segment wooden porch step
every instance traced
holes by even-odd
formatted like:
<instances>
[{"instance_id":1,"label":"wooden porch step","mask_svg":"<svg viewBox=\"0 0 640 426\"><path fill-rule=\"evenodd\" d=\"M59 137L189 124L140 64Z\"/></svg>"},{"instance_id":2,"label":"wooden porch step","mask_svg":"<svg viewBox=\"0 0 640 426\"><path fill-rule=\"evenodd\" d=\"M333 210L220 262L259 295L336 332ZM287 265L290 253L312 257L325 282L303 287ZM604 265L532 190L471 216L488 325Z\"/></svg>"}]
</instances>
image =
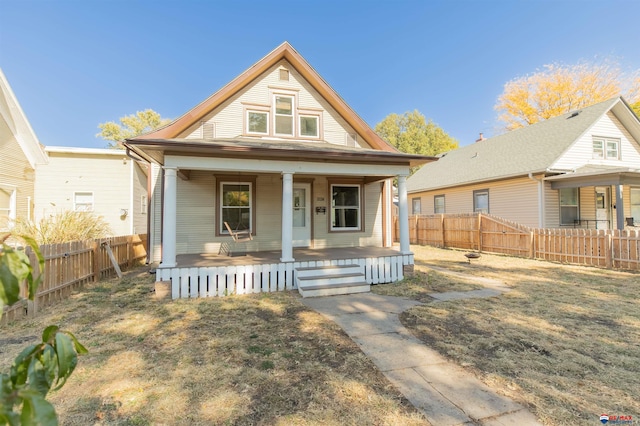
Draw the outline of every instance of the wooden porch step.
<instances>
[{"instance_id":1,"label":"wooden porch step","mask_svg":"<svg viewBox=\"0 0 640 426\"><path fill-rule=\"evenodd\" d=\"M321 285L305 287L298 287L299 293L304 297L314 297L329 296L370 292L370 284L364 282L357 283L350 283L326 285Z\"/></svg>"}]
</instances>

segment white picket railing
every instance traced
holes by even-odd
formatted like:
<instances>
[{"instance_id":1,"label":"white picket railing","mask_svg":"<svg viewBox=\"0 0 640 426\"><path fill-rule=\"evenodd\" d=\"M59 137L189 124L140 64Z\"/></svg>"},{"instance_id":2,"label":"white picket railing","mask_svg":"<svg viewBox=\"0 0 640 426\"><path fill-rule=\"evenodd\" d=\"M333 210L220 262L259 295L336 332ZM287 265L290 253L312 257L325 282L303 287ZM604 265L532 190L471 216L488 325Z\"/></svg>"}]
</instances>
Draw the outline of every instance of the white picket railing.
<instances>
[{"instance_id":1,"label":"white picket railing","mask_svg":"<svg viewBox=\"0 0 640 426\"><path fill-rule=\"evenodd\" d=\"M333 260L309 261L282 263L209 267L159 268L156 272L156 281L171 281L171 293L173 298L220 297L233 294L244 294L281 291L296 289L295 278L295 269L303 267L316 267L334 265L345 265L358 264L364 267L366 283L373 284L392 283L403 279L403 265L410 265L414 263L413 255L396 255L391 256Z\"/></svg>"}]
</instances>

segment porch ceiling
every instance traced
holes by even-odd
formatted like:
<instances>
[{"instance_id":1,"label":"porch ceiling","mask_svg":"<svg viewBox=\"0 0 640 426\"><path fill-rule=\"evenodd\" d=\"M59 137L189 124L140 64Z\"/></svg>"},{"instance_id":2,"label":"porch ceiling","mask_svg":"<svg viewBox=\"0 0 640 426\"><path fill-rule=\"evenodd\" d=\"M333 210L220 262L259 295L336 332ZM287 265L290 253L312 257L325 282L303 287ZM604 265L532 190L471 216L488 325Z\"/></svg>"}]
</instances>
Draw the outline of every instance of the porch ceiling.
<instances>
[{"instance_id":1,"label":"porch ceiling","mask_svg":"<svg viewBox=\"0 0 640 426\"><path fill-rule=\"evenodd\" d=\"M573 173L558 175L545 178L545 180L551 182L551 188L556 189L595 186L632 185L640 185L640 170L627 168L613 167L586 167L581 170L580 169Z\"/></svg>"},{"instance_id":2,"label":"porch ceiling","mask_svg":"<svg viewBox=\"0 0 640 426\"><path fill-rule=\"evenodd\" d=\"M127 140L125 146L139 156L148 161L152 161L164 166L165 156L189 156L270 160L345 163L415 166L438 160L437 158L426 156L342 146L325 142L281 141L245 138L230 139L201 140L187 139L143 139Z\"/></svg>"}]
</instances>

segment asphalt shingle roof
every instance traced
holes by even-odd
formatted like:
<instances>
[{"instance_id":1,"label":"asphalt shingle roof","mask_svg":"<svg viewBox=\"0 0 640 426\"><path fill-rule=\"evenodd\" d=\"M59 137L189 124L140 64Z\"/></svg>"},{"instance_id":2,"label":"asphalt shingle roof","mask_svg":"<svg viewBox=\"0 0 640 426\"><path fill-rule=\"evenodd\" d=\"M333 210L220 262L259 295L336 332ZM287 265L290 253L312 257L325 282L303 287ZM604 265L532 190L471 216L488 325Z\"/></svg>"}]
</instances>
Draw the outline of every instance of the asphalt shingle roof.
<instances>
[{"instance_id":1,"label":"asphalt shingle roof","mask_svg":"<svg viewBox=\"0 0 640 426\"><path fill-rule=\"evenodd\" d=\"M451 151L437 161L425 165L407 181L407 188L409 192L428 190L466 184L505 177L524 175L531 173L545 171L582 135L604 114L621 99L615 98L597 104L494 137Z\"/></svg>"}]
</instances>

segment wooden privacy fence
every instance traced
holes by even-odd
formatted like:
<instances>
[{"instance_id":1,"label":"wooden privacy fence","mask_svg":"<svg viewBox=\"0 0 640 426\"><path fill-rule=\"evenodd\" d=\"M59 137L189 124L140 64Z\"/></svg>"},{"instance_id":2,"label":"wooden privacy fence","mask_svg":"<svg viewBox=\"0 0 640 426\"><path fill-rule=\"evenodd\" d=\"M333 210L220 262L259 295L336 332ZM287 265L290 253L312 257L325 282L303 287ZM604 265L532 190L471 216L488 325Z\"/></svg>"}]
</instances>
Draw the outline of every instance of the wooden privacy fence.
<instances>
[{"instance_id":1,"label":"wooden privacy fence","mask_svg":"<svg viewBox=\"0 0 640 426\"><path fill-rule=\"evenodd\" d=\"M129 267L144 260L147 252L146 243L146 234L112 237L100 239L39 246L45 261L43 278L33 302L17 303L10 307L5 307L1 323L26 315L32 316L42 307L52 304L69 296L73 290L85 283L99 281L114 275L116 270L109 256L107 247L110 248L117 262L120 267ZM27 253L37 275L38 263L35 253L27 247ZM27 295L26 283L21 289L21 296L26 299Z\"/></svg>"},{"instance_id":2,"label":"wooden privacy fence","mask_svg":"<svg viewBox=\"0 0 640 426\"><path fill-rule=\"evenodd\" d=\"M413 244L474 250L577 264L610 268L640 270L640 230L635 229L619 230L569 229L540 229L532 228L489 215L473 214L415 215L409 217L409 226L410 242ZM398 242L399 228L396 216L394 222L394 240Z\"/></svg>"}]
</instances>

